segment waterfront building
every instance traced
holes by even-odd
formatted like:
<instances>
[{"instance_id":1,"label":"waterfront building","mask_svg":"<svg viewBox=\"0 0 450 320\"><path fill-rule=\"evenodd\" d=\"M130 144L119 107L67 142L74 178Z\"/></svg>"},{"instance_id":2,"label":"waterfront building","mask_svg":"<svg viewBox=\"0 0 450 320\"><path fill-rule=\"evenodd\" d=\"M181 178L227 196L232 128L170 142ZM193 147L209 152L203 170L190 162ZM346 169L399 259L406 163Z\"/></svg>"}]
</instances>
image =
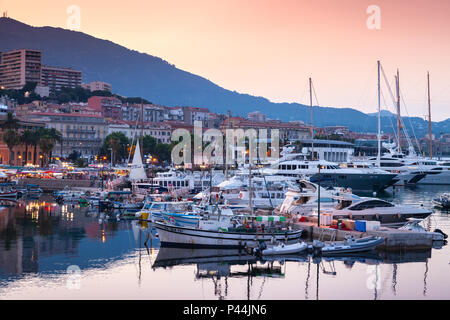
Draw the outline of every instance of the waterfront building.
<instances>
[{"instance_id":1,"label":"waterfront building","mask_svg":"<svg viewBox=\"0 0 450 320\"><path fill-rule=\"evenodd\" d=\"M1 53L0 64L0 87L7 89L12 89L21 90L26 83L35 83L39 85L41 82L42 55L40 50L21 49Z\"/></svg>"},{"instance_id":2,"label":"waterfront building","mask_svg":"<svg viewBox=\"0 0 450 320\"><path fill-rule=\"evenodd\" d=\"M33 146L29 146L27 147L23 144L17 145L11 150L9 149L7 144L3 141L3 134L5 131L1 125L0 128L0 164L3 164L17 166L23 166L27 164L32 164L41 165L41 157L42 153L38 146L36 146L36 153ZM45 126L45 124L40 122L30 121L19 119L18 124L18 134L20 134L25 130L36 131ZM0 120L0 123L3 123L5 119L3 116Z\"/></svg>"},{"instance_id":3,"label":"waterfront building","mask_svg":"<svg viewBox=\"0 0 450 320\"><path fill-rule=\"evenodd\" d=\"M168 110L162 106L151 104L127 104L122 106L122 119L120 120L127 121L141 121L141 115L143 111L143 116L144 122L163 122L167 117Z\"/></svg>"},{"instance_id":4,"label":"waterfront building","mask_svg":"<svg viewBox=\"0 0 450 320\"><path fill-rule=\"evenodd\" d=\"M136 128L136 122L124 121L112 121L108 123L108 135L114 132L121 132L131 140L137 136L138 137L142 134L151 136L156 139L158 143L171 144L171 127L165 123L157 122L144 122L144 127L142 128L139 122Z\"/></svg>"},{"instance_id":5,"label":"waterfront building","mask_svg":"<svg viewBox=\"0 0 450 320\"><path fill-rule=\"evenodd\" d=\"M310 132L309 127L303 124L299 123L287 123L275 120L262 122L252 121L245 119L241 117L231 117L230 120L230 124L228 124L228 119L225 119L222 123L221 128L224 133L227 128L240 129L255 129L258 134L259 129L267 129L268 134L270 137L270 131L274 129L278 129L280 138L285 141L293 142L309 138L310 136Z\"/></svg>"},{"instance_id":6,"label":"waterfront building","mask_svg":"<svg viewBox=\"0 0 450 320\"><path fill-rule=\"evenodd\" d=\"M75 151L81 154L83 157L92 159L99 154L103 141L107 134L107 124L101 115L97 113L86 113L38 112L27 115L28 120L38 121L45 124L46 128L53 128L61 132L63 138L62 143L57 143L53 151L53 155L59 157L67 157Z\"/></svg>"},{"instance_id":7,"label":"waterfront building","mask_svg":"<svg viewBox=\"0 0 450 320\"><path fill-rule=\"evenodd\" d=\"M306 148L307 153L313 153L315 159L320 160L325 160L331 162L350 162L355 150L354 144L349 142L333 140L309 139L304 139L300 141L302 148Z\"/></svg>"},{"instance_id":8,"label":"waterfront building","mask_svg":"<svg viewBox=\"0 0 450 320\"><path fill-rule=\"evenodd\" d=\"M47 66L42 66L41 79L41 85L50 88L50 91L57 91L63 88L75 88L81 86L82 76L82 72L68 68L57 67Z\"/></svg>"}]
</instances>

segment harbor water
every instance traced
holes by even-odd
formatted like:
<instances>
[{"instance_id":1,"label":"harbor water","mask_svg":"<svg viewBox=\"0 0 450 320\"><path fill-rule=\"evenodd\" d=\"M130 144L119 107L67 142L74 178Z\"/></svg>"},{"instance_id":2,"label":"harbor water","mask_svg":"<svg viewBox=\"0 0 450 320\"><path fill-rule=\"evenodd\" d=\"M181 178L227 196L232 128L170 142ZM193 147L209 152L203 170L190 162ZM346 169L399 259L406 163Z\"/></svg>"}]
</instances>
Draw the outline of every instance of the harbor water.
<instances>
[{"instance_id":1,"label":"harbor water","mask_svg":"<svg viewBox=\"0 0 450 320\"><path fill-rule=\"evenodd\" d=\"M20 200L16 206L3 208L0 212L0 299L234 299L241 300L278 299L289 300L320 299L450 299L450 246L446 245L424 251L390 252L379 252L342 256L335 258L315 258L305 255L286 257L275 257L270 261L262 261L243 252L224 250L185 249L161 248L155 231L150 224L140 224L133 220L101 219L96 211L68 204L58 205L47 195L37 200ZM395 203L408 204L432 208L431 201L437 194L450 191L450 186L417 186L389 189L378 196ZM437 228L450 235L450 213L434 209L434 213L422 223L430 232Z\"/></svg>"}]
</instances>

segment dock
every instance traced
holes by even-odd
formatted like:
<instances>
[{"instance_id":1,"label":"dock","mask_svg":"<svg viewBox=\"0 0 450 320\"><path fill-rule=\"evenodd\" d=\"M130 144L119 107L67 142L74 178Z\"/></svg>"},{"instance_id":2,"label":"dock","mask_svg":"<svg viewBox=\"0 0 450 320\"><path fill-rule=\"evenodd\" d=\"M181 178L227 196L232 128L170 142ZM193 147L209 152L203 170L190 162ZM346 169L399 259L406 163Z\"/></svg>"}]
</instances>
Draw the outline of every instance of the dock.
<instances>
[{"instance_id":1,"label":"dock","mask_svg":"<svg viewBox=\"0 0 450 320\"><path fill-rule=\"evenodd\" d=\"M25 186L28 184L33 184L37 185L45 192L51 192L56 191L63 190L66 186L72 189L79 188L85 189L88 188L100 188L101 182L97 180L87 180L65 179L49 179L27 178L24 179L19 179L18 184L20 186Z\"/></svg>"},{"instance_id":2,"label":"dock","mask_svg":"<svg viewBox=\"0 0 450 320\"><path fill-rule=\"evenodd\" d=\"M386 240L376 248L379 249L388 251L425 250L432 248L433 244L432 235L428 233L415 232L411 231L394 229L395 228L382 227L375 231L370 231L364 232L335 229L323 226L319 228L316 223L312 222L293 222L294 228L300 229L311 239L318 239L322 241L341 241L345 239L345 237L350 235L359 238L370 236L382 237Z\"/></svg>"}]
</instances>

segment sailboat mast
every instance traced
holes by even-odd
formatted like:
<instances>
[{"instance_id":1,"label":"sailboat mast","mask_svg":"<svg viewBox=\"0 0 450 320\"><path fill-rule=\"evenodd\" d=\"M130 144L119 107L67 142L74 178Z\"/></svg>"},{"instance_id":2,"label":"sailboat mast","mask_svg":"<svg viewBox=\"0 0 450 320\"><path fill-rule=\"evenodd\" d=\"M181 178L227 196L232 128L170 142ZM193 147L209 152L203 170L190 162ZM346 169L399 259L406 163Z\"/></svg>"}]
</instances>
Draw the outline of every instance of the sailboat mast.
<instances>
[{"instance_id":1,"label":"sailboat mast","mask_svg":"<svg viewBox=\"0 0 450 320\"><path fill-rule=\"evenodd\" d=\"M313 111L312 92L312 80L313 79L309 78L309 82L310 100L310 133L311 137L312 153L312 158L314 161L314 142L313 123Z\"/></svg>"},{"instance_id":2,"label":"sailboat mast","mask_svg":"<svg viewBox=\"0 0 450 320\"><path fill-rule=\"evenodd\" d=\"M225 157L225 180L228 180L228 164L226 160L226 155ZM230 110L228 110L227 114L227 118L228 122L227 120L228 129L232 128L231 127L230 118L231 118L230 114Z\"/></svg>"},{"instance_id":3,"label":"sailboat mast","mask_svg":"<svg viewBox=\"0 0 450 320\"><path fill-rule=\"evenodd\" d=\"M253 209L253 198L252 181L252 163L250 157L249 159L249 195L249 203L251 214L252 216L254 212Z\"/></svg>"},{"instance_id":4,"label":"sailboat mast","mask_svg":"<svg viewBox=\"0 0 450 320\"><path fill-rule=\"evenodd\" d=\"M141 98L141 134L140 138L141 150L141 155L143 158L143 146L144 128L144 112L143 101Z\"/></svg>"},{"instance_id":5,"label":"sailboat mast","mask_svg":"<svg viewBox=\"0 0 450 320\"><path fill-rule=\"evenodd\" d=\"M397 131L398 137L398 151L400 154L402 149L401 146L401 131L402 127L401 122L401 116L400 101L400 97L399 70L397 69L396 83L397 95L397 127L398 133Z\"/></svg>"},{"instance_id":6,"label":"sailboat mast","mask_svg":"<svg viewBox=\"0 0 450 320\"><path fill-rule=\"evenodd\" d=\"M429 72L427 72L428 93L428 105L429 125L428 123L429 129L429 152L430 158L431 160L433 156L432 147L432 135L431 110L430 90L430 81Z\"/></svg>"},{"instance_id":7,"label":"sailboat mast","mask_svg":"<svg viewBox=\"0 0 450 320\"><path fill-rule=\"evenodd\" d=\"M381 101L380 97L381 95L380 76L380 62L378 59L377 63L378 71L378 136L377 134L378 140L378 147L377 162L377 166L380 167L381 155Z\"/></svg>"}]
</instances>

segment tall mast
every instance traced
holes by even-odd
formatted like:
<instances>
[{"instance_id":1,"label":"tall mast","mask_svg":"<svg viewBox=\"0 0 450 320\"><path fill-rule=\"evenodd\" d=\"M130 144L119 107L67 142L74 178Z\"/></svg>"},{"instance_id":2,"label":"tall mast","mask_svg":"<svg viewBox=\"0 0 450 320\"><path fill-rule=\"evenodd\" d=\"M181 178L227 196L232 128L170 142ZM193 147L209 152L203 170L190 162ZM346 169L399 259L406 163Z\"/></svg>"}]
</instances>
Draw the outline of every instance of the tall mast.
<instances>
[{"instance_id":1,"label":"tall mast","mask_svg":"<svg viewBox=\"0 0 450 320\"><path fill-rule=\"evenodd\" d=\"M399 70L397 69L396 83L397 95L397 117L398 143L398 152L400 153L402 152L401 143L401 128L402 130L401 117L400 98L400 93L399 74Z\"/></svg>"},{"instance_id":2,"label":"tall mast","mask_svg":"<svg viewBox=\"0 0 450 320\"><path fill-rule=\"evenodd\" d=\"M313 79L309 78L310 100L310 133L311 137L312 153L312 158L314 161L314 142L313 123L313 111L312 92L312 80Z\"/></svg>"},{"instance_id":3,"label":"tall mast","mask_svg":"<svg viewBox=\"0 0 450 320\"><path fill-rule=\"evenodd\" d=\"M141 98L141 134L140 139L141 153L141 157L143 157L144 148L143 147L144 128L144 112L143 101Z\"/></svg>"},{"instance_id":4,"label":"tall mast","mask_svg":"<svg viewBox=\"0 0 450 320\"><path fill-rule=\"evenodd\" d=\"M378 136L378 147L377 162L377 166L380 167L381 153L381 102L380 95L381 97L380 77L380 62L378 59L377 63L378 71Z\"/></svg>"},{"instance_id":5,"label":"tall mast","mask_svg":"<svg viewBox=\"0 0 450 320\"><path fill-rule=\"evenodd\" d=\"M427 72L428 93L428 105L429 123L429 152L430 158L431 160L433 155L432 148L432 135L431 110L430 91L430 81L429 72Z\"/></svg>"},{"instance_id":6,"label":"tall mast","mask_svg":"<svg viewBox=\"0 0 450 320\"><path fill-rule=\"evenodd\" d=\"M226 160L226 155L225 157L225 180L228 180L228 164ZM230 129L231 128L230 117L231 119L230 114L230 110L228 110L227 114L228 122L227 120L228 129Z\"/></svg>"}]
</instances>

